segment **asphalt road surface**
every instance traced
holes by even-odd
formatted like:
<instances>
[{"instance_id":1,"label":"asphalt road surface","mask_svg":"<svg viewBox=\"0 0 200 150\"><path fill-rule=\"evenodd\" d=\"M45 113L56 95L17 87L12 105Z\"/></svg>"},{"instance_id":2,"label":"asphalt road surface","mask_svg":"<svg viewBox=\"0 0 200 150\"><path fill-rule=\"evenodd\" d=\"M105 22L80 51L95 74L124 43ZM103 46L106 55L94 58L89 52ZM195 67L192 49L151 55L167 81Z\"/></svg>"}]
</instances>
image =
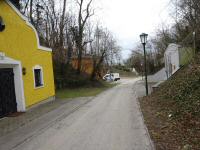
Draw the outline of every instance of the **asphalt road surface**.
<instances>
[{"instance_id":1,"label":"asphalt road surface","mask_svg":"<svg viewBox=\"0 0 200 150\"><path fill-rule=\"evenodd\" d=\"M143 120L141 112L138 104L137 97L135 90L135 85L136 79L122 79L119 85L102 93L72 113L63 117L55 123L50 124L37 132L35 132L33 136L18 144L12 149L16 150L152 150L153 148L152 144L145 126Z\"/></svg>"}]
</instances>

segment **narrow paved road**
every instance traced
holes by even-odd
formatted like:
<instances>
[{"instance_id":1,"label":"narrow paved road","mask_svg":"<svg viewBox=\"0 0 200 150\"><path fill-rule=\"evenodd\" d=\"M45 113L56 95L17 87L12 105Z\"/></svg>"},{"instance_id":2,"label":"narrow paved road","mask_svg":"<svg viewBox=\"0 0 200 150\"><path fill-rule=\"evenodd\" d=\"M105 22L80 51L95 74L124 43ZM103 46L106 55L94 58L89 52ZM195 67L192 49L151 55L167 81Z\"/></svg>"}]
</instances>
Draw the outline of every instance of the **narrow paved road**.
<instances>
[{"instance_id":1,"label":"narrow paved road","mask_svg":"<svg viewBox=\"0 0 200 150\"><path fill-rule=\"evenodd\" d=\"M151 150L153 149L148 135L145 127L143 121L136 97L134 82L137 80L131 79L123 79L120 85L101 94L88 103L81 107L77 110L69 115L64 117L60 120L53 124L52 124L36 133L32 137L14 147L15 150Z\"/></svg>"}]
</instances>

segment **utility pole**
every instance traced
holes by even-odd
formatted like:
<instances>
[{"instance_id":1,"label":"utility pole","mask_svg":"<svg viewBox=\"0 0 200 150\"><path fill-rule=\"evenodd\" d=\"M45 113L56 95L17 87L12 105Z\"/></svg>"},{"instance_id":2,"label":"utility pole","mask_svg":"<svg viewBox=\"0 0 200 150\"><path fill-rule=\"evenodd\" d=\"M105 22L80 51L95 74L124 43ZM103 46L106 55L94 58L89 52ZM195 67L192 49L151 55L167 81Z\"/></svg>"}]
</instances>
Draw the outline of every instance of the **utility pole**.
<instances>
[{"instance_id":1,"label":"utility pole","mask_svg":"<svg viewBox=\"0 0 200 150\"><path fill-rule=\"evenodd\" d=\"M176 34L178 31L178 1L176 0L176 5L175 3L176 7ZM178 35L176 35L176 41L178 44Z\"/></svg>"},{"instance_id":2,"label":"utility pole","mask_svg":"<svg viewBox=\"0 0 200 150\"><path fill-rule=\"evenodd\" d=\"M194 48L193 52L194 57L196 53L196 30L194 28L193 37L193 50Z\"/></svg>"}]
</instances>

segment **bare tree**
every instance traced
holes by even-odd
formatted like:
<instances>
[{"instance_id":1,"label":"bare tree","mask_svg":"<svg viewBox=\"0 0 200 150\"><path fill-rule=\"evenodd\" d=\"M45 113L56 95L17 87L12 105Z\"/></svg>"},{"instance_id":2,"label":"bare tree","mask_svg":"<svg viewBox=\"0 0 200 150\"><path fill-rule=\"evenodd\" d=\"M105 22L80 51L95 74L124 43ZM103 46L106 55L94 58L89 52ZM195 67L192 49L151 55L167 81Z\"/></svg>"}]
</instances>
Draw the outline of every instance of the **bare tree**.
<instances>
[{"instance_id":1,"label":"bare tree","mask_svg":"<svg viewBox=\"0 0 200 150\"><path fill-rule=\"evenodd\" d=\"M74 27L73 30L74 35L76 44L78 51L78 64L77 73L80 74L81 72L82 56L84 48L84 47L88 42L89 41L84 41L84 33L86 24L89 18L94 15L94 10L92 10L91 5L93 0L91 0L87 3L86 8L82 8L84 7L84 4L85 0L76 0L76 4L77 3L79 7L78 14L78 26Z\"/></svg>"},{"instance_id":2,"label":"bare tree","mask_svg":"<svg viewBox=\"0 0 200 150\"><path fill-rule=\"evenodd\" d=\"M110 32L106 29L99 26L99 24L97 24L95 29L93 33L93 41L91 44L91 49L93 61L93 71L91 77L92 81L93 80L102 76L102 72L103 66L104 68L106 63L108 65L106 66L111 66L114 64L115 60L118 60L121 55L120 54L121 50L119 46L118 47L117 42L114 38L111 32Z\"/></svg>"},{"instance_id":3,"label":"bare tree","mask_svg":"<svg viewBox=\"0 0 200 150\"><path fill-rule=\"evenodd\" d=\"M100 71L102 67L105 62L110 65L112 61L120 59L120 51L116 41L108 30L102 27L98 26L94 27L95 22L90 21L90 17L94 15L94 9L92 8L92 4L93 0L78 0L74 1L78 8L78 12L75 10L68 11L67 6L67 1L65 0L60 1L59 10L55 0L25 0L20 2L22 7L21 11L26 15L36 28L39 34L41 44L45 46L50 46L53 50L53 56L55 72L63 76L65 75L66 65L70 65L70 61L72 56L76 56L78 59L77 75L81 73L82 63L82 59L83 55L88 55L92 56L94 64L93 79L100 75ZM91 28L88 28L89 23Z\"/></svg>"}]
</instances>

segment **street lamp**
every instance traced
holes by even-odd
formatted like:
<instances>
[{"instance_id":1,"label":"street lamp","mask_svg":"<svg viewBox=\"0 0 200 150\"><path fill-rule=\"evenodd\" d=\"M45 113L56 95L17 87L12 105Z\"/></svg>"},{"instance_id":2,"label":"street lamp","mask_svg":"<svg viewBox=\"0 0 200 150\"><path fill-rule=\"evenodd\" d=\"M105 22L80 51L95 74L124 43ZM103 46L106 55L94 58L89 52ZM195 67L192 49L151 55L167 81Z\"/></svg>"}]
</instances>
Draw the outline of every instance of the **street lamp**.
<instances>
[{"instance_id":1,"label":"street lamp","mask_svg":"<svg viewBox=\"0 0 200 150\"><path fill-rule=\"evenodd\" d=\"M143 46L144 52L144 60L145 74L145 78L146 92L146 96L148 96L148 88L147 73L147 67L146 56L146 52L145 48L147 41L148 34L144 33L143 32L140 36L141 42Z\"/></svg>"}]
</instances>

